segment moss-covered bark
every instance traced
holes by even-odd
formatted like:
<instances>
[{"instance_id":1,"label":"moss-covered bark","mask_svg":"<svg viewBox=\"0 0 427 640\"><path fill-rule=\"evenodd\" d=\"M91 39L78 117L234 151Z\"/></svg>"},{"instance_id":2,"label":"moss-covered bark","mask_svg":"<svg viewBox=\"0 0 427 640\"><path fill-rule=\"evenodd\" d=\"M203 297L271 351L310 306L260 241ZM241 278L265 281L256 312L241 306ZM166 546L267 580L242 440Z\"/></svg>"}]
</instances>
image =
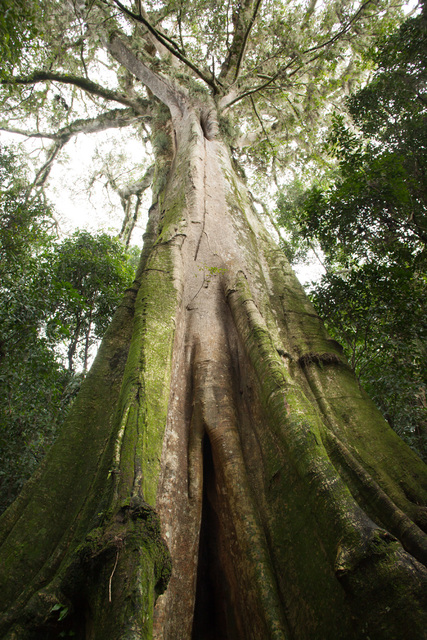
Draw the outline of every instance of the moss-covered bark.
<instances>
[{"instance_id":1,"label":"moss-covered bark","mask_svg":"<svg viewBox=\"0 0 427 640\"><path fill-rule=\"evenodd\" d=\"M68 423L42 469L1 519L0 579L2 608L0 638L56 638L61 631L74 631L82 638L282 639L401 638L411 629L411 638L423 638L426 625L426 468L391 430L354 380L338 345L329 338L285 260L262 227L221 141L205 137L199 112L188 100L187 108L175 111L172 123L160 113L156 127L158 161L156 189L142 260L134 284L113 322Z\"/></svg>"},{"instance_id":2,"label":"moss-covered bark","mask_svg":"<svg viewBox=\"0 0 427 640\"><path fill-rule=\"evenodd\" d=\"M128 637L151 637L152 611L156 593L166 587L170 561L153 509L142 500L140 434L144 424L138 415L144 411L146 396L140 393L139 380L129 348L133 332L137 333L147 298L146 294L154 243L157 236L158 218L153 210L138 271L132 288L127 291L107 333L66 424L42 466L25 487L19 498L4 514L0 522L1 558L0 566L1 598L0 636L9 638L57 638L61 632L73 632L81 638L120 638L129 631ZM129 617L129 607L135 608L135 616Z\"/></svg>"}]
</instances>

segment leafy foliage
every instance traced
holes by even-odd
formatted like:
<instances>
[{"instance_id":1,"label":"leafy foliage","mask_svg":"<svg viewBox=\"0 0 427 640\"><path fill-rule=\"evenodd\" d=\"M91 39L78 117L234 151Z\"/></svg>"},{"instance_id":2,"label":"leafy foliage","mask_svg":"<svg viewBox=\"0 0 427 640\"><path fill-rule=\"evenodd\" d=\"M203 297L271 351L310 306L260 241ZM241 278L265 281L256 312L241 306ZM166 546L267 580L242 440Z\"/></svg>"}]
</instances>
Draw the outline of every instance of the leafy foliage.
<instances>
[{"instance_id":1,"label":"leafy foliage","mask_svg":"<svg viewBox=\"0 0 427 640\"><path fill-rule=\"evenodd\" d=\"M326 192L315 186L305 200L302 222L303 227L317 234L323 247L339 261L345 262L346 256L355 255L360 259L365 259L374 254L383 256L393 254L412 256L422 250L427 238L426 199L422 176L425 170L427 140L410 141L396 150L390 149L385 141L377 146L373 140L366 144L345 127L341 118L336 118L328 143L333 144L333 152L340 160L340 178ZM416 156L416 162L411 166L412 157Z\"/></svg>"},{"instance_id":2,"label":"leafy foliage","mask_svg":"<svg viewBox=\"0 0 427 640\"><path fill-rule=\"evenodd\" d=\"M38 3L24 0L0 0L0 77L6 77L10 72L23 54L24 51L38 34L38 30L36 26L36 15L42 13Z\"/></svg>"},{"instance_id":3,"label":"leafy foliage","mask_svg":"<svg viewBox=\"0 0 427 640\"><path fill-rule=\"evenodd\" d=\"M46 324L46 335L56 343L63 341L67 344L68 369L73 372L78 364L87 370L91 349L101 339L122 296L123 292L132 280L134 269L121 244L103 232L94 236L85 231L78 231L69 238L50 248L44 257L40 277L48 290L50 312Z\"/></svg>"},{"instance_id":4,"label":"leafy foliage","mask_svg":"<svg viewBox=\"0 0 427 640\"><path fill-rule=\"evenodd\" d=\"M51 238L53 221L50 211L39 197L28 200L26 176L22 168L22 160L11 150L0 148L0 257L0 448L2 461L0 475L0 505L3 509L16 494L25 478L29 475L45 451L60 420L63 407L61 403L62 394L68 381L68 377L44 338L38 334L46 315L44 292L37 282L38 262L41 253Z\"/></svg>"},{"instance_id":5,"label":"leafy foliage","mask_svg":"<svg viewBox=\"0 0 427 640\"><path fill-rule=\"evenodd\" d=\"M301 205L301 202L305 200L305 193L302 181L295 179L292 184L287 186L286 193L280 191L276 203L275 217L280 228L285 231L286 239L281 241L281 248L291 264L308 263L310 251L315 250L312 240L308 235L303 232L301 224L297 220L296 213Z\"/></svg>"},{"instance_id":6,"label":"leafy foliage","mask_svg":"<svg viewBox=\"0 0 427 640\"><path fill-rule=\"evenodd\" d=\"M355 266L347 272L328 273L314 289L312 298L320 314L325 320L332 336L343 345L351 365L365 388L396 432L423 456L427 456L427 404L426 400L427 378L427 340L426 279L414 273L413 265L392 263L387 265L376 262L368 262L360 266Z\"/></svg>"},{"instance_id":7,"label":"leafy foliage","mask_svg":"<svg viewBox=\"0 0 427 640\"><path fill-rule=\"evenodd\" d=\"M423 454L427 455L427 378L427 315L425 303L427 284L427 191L426 187L427 149L426 125L427 103L425 90L427 39L426 19L422 14L403 23L399 31L383 41L372 54L377 66L372 82L349 99L348 104L353 125L346 124L343 116L335 117L327 144L328 151L338 162L339 174L329 187L316 186L291 201L303 237L319 243L326 256L328 271L312 293L313 299L335 337L343 343L355 371L393 427Z\"/></svg>"},{"instance_id":8,"label":"leafy foliage","mask_svg":"<svg viewBox=\"0 0 427 640\"><path fill-rule=\"evenodd\" d=\"M11 347L29 339L29 335L33 333L43 315L39 308L43 305L44 292L38 288L34 289L32 281L37 273L39 255L51 237L54 223L51 213L39 196L29 200L24 172L20 166L21 161L13 151L0 147L0 275L2 302L0 313L0 352L3 356Z\"/></svg>"},{"instance_id":9,"label":"leafy foliage","mask_svg":"<svg viewBox=\"0 0 427 640\"><path fill-rule=\"evenodd\" d=\"M11 150L0 148L0 186L2 197L0 203L0 464L0 510L13 500L22 485L46 453L64 419L70 404L76 395L91 352L107 326L125 288L131 284L134 268L121 244L104 233L94 237L85 232L77 232L70 238L58 243L53 234L54 222L50 210L38 196L28 199L28 185L21 159ZM67 354L68 370L62 362L64 350Z\"/></svg>"},{"instance_id":10,"label":"leafy foliage","mask_svg":"<svg viewBox=\"0 0 427 640\"><path fill-rule=\"evenodd\" d=\"M427 96L425 86L427 75L427 31L425 18L421 15L406 22L396 35L384 42L374 56L379 66L372 82L349 99L349 112L359 129L355 131L345 125L343 117L335 117L328 141L328 151L339 160L340 177L327 191L314 187L305 202L302 222L309 232L315 232L328 252L344 256L350 254L363 258L374 252L378 255L405 253L411 256L421 251L427 240L427 203L426 182L427 160Z\"/></svg>"}]
</instances>

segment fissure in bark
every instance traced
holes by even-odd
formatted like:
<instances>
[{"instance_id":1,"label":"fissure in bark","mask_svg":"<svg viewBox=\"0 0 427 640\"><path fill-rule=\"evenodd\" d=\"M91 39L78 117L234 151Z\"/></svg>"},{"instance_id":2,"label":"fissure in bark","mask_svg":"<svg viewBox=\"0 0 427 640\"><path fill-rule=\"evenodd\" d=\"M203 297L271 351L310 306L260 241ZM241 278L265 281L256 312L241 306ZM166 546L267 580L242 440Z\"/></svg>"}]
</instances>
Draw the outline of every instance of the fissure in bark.
<instances>
[{"instance_id":1,"label":"fissure in bark","mask_svg":"<svg viewBox=\"0 0 427 640\"><path fill-rule=\"evenodd\" d=\"M328 336L284 258L261 225L210 116L182 96L170 122L161 129L172 133L154 178L157 188L137 277L112 323L67 425L38 474L3 517L0 577L4 610L0 623L1 638L56 638L62 630L86 639L158 638L163 640L390 638L405 637L410 623L412 638L425 637L426 551L425 466L390 429L356 382L337 345Z\"/></svg>"}]
</instances>

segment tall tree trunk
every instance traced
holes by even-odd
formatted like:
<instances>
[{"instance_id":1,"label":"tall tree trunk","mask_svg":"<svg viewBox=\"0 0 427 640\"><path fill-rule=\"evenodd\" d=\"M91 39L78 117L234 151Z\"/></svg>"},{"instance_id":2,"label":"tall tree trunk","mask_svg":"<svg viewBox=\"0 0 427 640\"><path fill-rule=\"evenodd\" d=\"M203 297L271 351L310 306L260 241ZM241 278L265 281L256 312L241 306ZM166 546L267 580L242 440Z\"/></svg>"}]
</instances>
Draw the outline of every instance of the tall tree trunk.
<instances>
[{"instance_id":1,"label":"tall tree trunk","mask_svg":"<svg viewBox=\"0 0 427 640\"><path fill-rule=\"evenodd\" d=\"M157 198L152 208L141 261L133 288L127 292L76 402L71 417L44 464L1 520L0 589L3 608L0 631L4 638L55 638L60 630L72 630L85 639L288 639L399 638L423 638L426 626L426 595L427 528L425 466L388 426L354 379L339 346L328 336L284 258L261 225L223 143L211 139L211 126L195 107L174 112L172 146L165 146L156 176ZM163 137L167 123L158 127Z\"/></svg>"}]
</instances>

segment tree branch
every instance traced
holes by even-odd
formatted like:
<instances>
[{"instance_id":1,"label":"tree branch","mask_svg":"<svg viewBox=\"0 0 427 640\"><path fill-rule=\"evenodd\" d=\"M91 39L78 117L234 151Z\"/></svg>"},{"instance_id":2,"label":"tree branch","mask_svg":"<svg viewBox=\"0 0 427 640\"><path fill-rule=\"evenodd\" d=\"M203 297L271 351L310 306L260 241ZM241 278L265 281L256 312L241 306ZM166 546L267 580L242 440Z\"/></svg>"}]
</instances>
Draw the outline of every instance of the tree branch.
<instances>
[{"instance_id":1,"label":"tree branch","mask_svg":"<svg viewBox=\"0 0 427 640\"><path fill-rule=\"evenodd\" d=\"M124 6L119 0L112 0L125 14L144 25L153 36L171 53L187 66L209 86L210 86L216 94L217 90L217 84L214 77L210 76L195 65L185 56L178 45L171 39L154 28L150 23L142 14L135 14Z\"/></svg>"},{"instance_id":2,"label":"tree branch","mask_svg":"<svg viewBox=\"0 0 427 640\"><path fill-rule=\"evenodd\" d=\"M110 39L107 45L108 50L113 57L152 91L155 96L170 108L177 107L182 111L184 106L183 103L183 94L179 89L175 88L171 82L158 73L149 68L146 64L136 57L132 51L125 45L116 32L111 34Z\"/></svg>"},{"instance_id":3,"label":"tree branch","mask_svg":"<svg viewBox=\"0 0 427 640\"><path fill-rule=\"evenodd\" d=\"M88 119L78 119L54 133L29 132L24 130L3 128L0 129L5 131L36 138L47 138L54 141L49 150L47 159L37 172L34 180L27 190L26 201L28 202L32 190L35 188L39 189L43 187L49 175L54 161L58 154L71 138L81 133L93 133L105 130L109 128L117 128L129 125L139 120L141 116L136 114L130 109L123 110L119 109L115 109L106 112L94 118Z\"/></svg>"},{"instance_id":4,"label":"tree branch","mask_svg":"<svg viewBox=\"0 0 427 640\"><path fill-rule=\"evenodd\" d=\"M264 124L256 108L255 102L251 94L250 98L253 109L258 120L260 124L265 137L272 150L274 157L276 154L276 152L271 142L267 132L264 126Z\"/></svg>"},{"instance_id":5,"label":"tree branch","mask_svg":"<svg viewBox=\"0 0 427 640\"><path fill-rule=\"evenodd\" d=\"M107 100L114 101L129 107L141 115L146 115L147 108L150 103L146 100L142 99L132 100L125 95L103 87L92 81L85 78L67 74L40 71L34 73L27 77L15 77L8 79L1 79L0 84L4 85L8 84L29 85L47 81L58 82L75 86L90 94L99 96Z\"/></svg>"},{"instance_id":6,"label":"tree branch","mask_svg":"<svg viewBox=\"0 0 427 640\"><path fill-rule=\"evenodd\" d=\"M42 138L54 140L56 139L56 134L48 133L37 132L10 127L0 126L0 130L5 132L24 136L28 138Z\"/></svg>"},{"instance_id":7,"label":"tree branch","mask_svg":"<svg viewBox=\"0 0 427 640\"><path fill-rule=\"evenodd\" d=\"M131 236L138 220L142 196L145 190L149 188L152 183L155 167L153 165L149 167L141 180L135 183L128 185L122 189L118 188L110 181L113 187L117 189L124 212L124 217L121 230L119 234L119 238L124 241L126 247L129 246ZM137 196L133 214L131 217L131 210L130 212L131 202L131 198L133 195Z\"/></svg>"},{"instance_id":8,"label":"tree branch","mask_svg":"<svg viewBox=\"0 0 427 640\"><path fill-rule=\"evenodd\" d=\"M332 44L349 30L353 22L356 21L365 8L373 1L371 0L367 0L357 11L353 17L352 17L344 28L334 36L325 42L310 48L302 52L302 55L304 55L325 47Z\"/></svg>"},{"instance_id":9,"label":"tree branch","mask_svg":"<svg viewBox=\"0 0 427 640\"><path fill-rule=\"evenodd\" d=\"M229 51L228 55L222 66L219 79L224 82L230 81L230 77L234 69L233 80L229 83L234 83L238 77L245 52L248 39L259 9L261 5L262 0L255 0L255 7L254 0L246 0L240 7L239 11L233 39Z\"/></svg>"},{"instance_id":10,"label":"tree branch","mask_svg":"<svg viewBox=\"0 0 427 640\"><path fill-rule=\"evenodd\" d=\"M80 133L94 133L105 130L109 128L118 128L130 125L140 120L142 116L134 112L133 109L114 109L103 113L93 118L83 119L78 119L55 132L36 132L14 128L0 127L0 130L25 136L31 138L45 138L55 140L68 139Z\"/></svg>"},{"instance_id":11,"label":"tree branch","mask_svg":"<svg viewBox=\"0 0 427 640\"><path fill-rule=\"evenodd\" d=\"M49 175L53 163L57 155L69 140L71 136L63 136L63 137L56 139L49 149L47 160L37 172L34 181L28 188L26 194L26 204L35 198L30 199L31 191L36 187L40 189L44 186Z\"/></svg>"},{"instance_id":12,"label":"tree branch","mask_svg":"<svg viewBox=\"0 0 427 640\"><path fill-rule=\"evenodd\" d=\"M176 51L182 55L184 55L184 51L179 47L177 43L166 35L157 30L149 21L147 17L145 12L140 3L140 11L138 15L134 13L128 9L118 0L112 0L121 10L124 13L133 19L145 25L149 32L157 38L164 47L165 45L164 40L170 43L174 47Z\"/></svg>"},{"instance_id":13,"label":"tree branch","mask_svg":"<svg viewBox=\"0 0 427 640\"><path fill-rule=\"evenodd\" d=\"M151 185L154 175L155 165L151 165L147 170L141 180L137 182L131 184L121 189L119 187L118 192L120 197L123 201L133 195L140 195Z\"/></svg>"},{"instance_id":14,"label":"tree branch","mask_svg":"<svg viewBox=\"0 0 427 640\"><path fill-rule=\"evenodd\" d=\"M236 65L236 69L234 77L234 81L236 81L238 77L246 48L247 43L248 39L256 18L259 8L261 4L262 0L257 0L252 17L246 30L238 57Z\"/></svg>"},{"instance_id":15,"label":"tree branch","mask_svg":"<svg viewBox=\"0 0 427 640\"><path fill-rule=\"evenodd\" d=\"M96 117L88 119L78 119L68 125L62 129L58 131L58 136L69 135L73 136L82 133L94 133L111 128L119 128L133 124L143 117L139 114L135 113L133 109L113 109L103 113ZM149 117L147 113L145 117Z\"/></svg>"}]
</instances>

